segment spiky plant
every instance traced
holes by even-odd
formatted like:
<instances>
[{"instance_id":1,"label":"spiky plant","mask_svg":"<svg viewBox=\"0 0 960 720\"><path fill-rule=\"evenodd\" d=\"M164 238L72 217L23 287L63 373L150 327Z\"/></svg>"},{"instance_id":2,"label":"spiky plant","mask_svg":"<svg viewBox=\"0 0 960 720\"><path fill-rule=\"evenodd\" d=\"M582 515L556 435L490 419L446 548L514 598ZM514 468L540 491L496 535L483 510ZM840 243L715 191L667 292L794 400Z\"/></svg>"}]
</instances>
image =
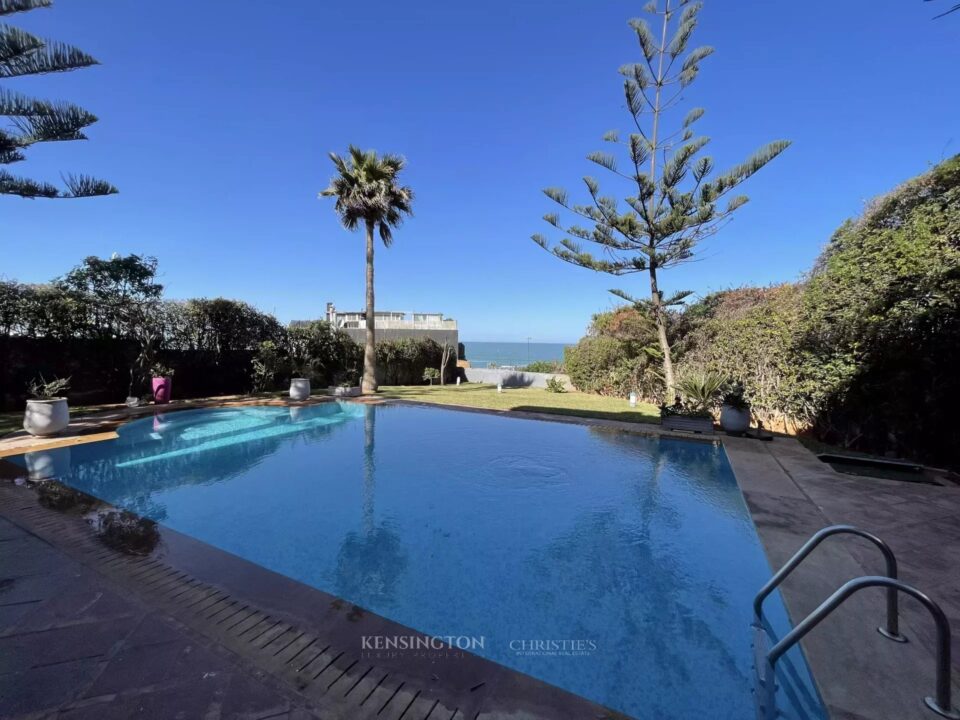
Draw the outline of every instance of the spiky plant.
<instances>
[{"instance_id":1,"label":"spiky plant","mask_svg":"<svg viewBox=\"0 0 960 720\"><path fill-rule=\"evenodd\" d=\"M0 118L7 118L7 125L0 125L0 193L29 198L73 198L112 194L118 190L110 183L83 175L69 175L64 176L65 190L50 183L15 176L1 166L25 160L25 150L37 143L87 139L82 130L97 120L96 116L72 104L33 99L0 87ZM15 27L0 23L0 79L67 71L98 64L94 58L78 49L62 43L47 41ZM53 0L0 0L0 17L50 6Z\"/></svg>"},{"instance_id":2,"label":"spiky plant","mask_svg":"<svg viewBox=\"0 0 960 720\"><path fill-rule=\"evenodd\" d=\"M364 151L351 145L345 158L330 152L337 174L331 179L329 187L320 193L320 197L336 197L335 210L343 226L352 231L363 225L366 231L366 325L362 390L365 395L377 391L375 335L374 257L374 232L377 231L385 247L390 247L392 240L392 230L401 224L404 216L412 214L413 191L410 187L399 185L399 175L405 166L405 160L399 156L388 154L380 156L374 150Z\"/></svg>"},{"instance_id":3,"label":"spiky plant","mask_svg":"<svg viewBox=\"0 0 960 720\"><path fill-rule=\"evenodd\" d=\"M698 76L700 63L714 51L706 45L687 51L702 3L683 0L654 0L644 8L660 24L656 34L644 18L628 21L639 43L643 62L622 66L624 100L634 129L624 140L617 131L608 132L603 139L625 149L626 165L622 170L615 155L595 151L587 158L632 188L622 200L601 193L599 183L592 177L583 178L590 200L585 204L571 204L566 191L556 187L544 189L545 194L565 210L588 221L592 227L562 224L559 213L546 213L544 220L568 235L552 246L544 235L533 234L533 240L563 261L616 276L644 272L649 277L649 300L639 300L619 288L610 291L646 312L656 325L668 400L674 396L675 379L667 331L668 307L680 304L691 293L683 291L664 298L658 273L692 259L695 245L716 232L735 210L748 201L744 195L729 196L733 190L784 150L790 142L780 140L767 145L743 163L711 179L715 164L709 156L700 156L709 138L694 135L693 126L704 114L703 108L692 107L673 132L664 132L663 121L683 99L683 92ZM584 250L579 241L595 242L603 253L599 256Z\"/></svg>"}]
</instances>

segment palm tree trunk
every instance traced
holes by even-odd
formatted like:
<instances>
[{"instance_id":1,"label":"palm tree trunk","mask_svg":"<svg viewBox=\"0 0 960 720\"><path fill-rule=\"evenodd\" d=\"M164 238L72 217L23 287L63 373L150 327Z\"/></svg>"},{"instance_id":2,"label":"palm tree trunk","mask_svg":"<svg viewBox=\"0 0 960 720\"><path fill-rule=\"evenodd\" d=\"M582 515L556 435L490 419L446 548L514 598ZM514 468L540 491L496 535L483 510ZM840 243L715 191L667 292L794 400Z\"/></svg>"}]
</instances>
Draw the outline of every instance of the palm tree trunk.
<instances>
[{"instance_id":1,"label":"palm tree trunk","mask_svg":"<svg viewBox=\"0 0 960 720\"><path fill-rule=\"evenodd\" d=\"M363 376L361 390L363 394L372 394L377 391L376 368L375 319L374 274L374 223L368 221L366 225L366 323Z\"/></svg>"}]
</instances>

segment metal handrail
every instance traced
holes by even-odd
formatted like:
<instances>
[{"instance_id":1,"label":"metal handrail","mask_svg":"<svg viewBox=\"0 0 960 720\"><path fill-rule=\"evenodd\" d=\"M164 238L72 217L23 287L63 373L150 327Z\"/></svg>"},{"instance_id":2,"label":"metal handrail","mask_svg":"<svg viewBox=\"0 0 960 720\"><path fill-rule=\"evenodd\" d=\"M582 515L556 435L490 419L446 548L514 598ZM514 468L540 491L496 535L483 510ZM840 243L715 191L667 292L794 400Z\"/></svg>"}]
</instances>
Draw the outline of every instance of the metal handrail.
<instances>
[{"instance_id":1,"label":"metal handrail","mask_svg":"<svg viewBox=\"0 0 960 720\"><path fill-rule=\"evenodd\" d=\"M884 587L895 593L903 592L917 599L931 614L935 623L937 636L936 649L936 680L935 695L926 697L924 701L927 707L939 715L950 720L960 720L960 712L952 706L951 689L951 634L949 622L939 605L919 590L893 578L882 576L867 576L851 580L842 586L770 649L766 656L768 676L763 684L768 696L767 707L772 708L775 689L775 665L779 658L853 594L867 587Z\"/></svg>"},{"instance_id":2,"label":"metal handrail","mask_svg":"<svg viewBox=\"0 0 960 720\"><path fill-rule=\"evenodd\" d=\"M884 541L872 533L849 525L834 525L822 529L813 535L763 587L755 597L753 605L755 626L760 624L763 602L804 559L823 541L828 537L839 534L851 534L868 540L879 548L885 559L887 577L896 580L898 576L897 561L892 551ZM899 632L898 591L890 588L887 592L887 614L886 627L879 627L878 631L887 638L897 642L906 642L907 638Z\"/></svg>"}]
</instances>

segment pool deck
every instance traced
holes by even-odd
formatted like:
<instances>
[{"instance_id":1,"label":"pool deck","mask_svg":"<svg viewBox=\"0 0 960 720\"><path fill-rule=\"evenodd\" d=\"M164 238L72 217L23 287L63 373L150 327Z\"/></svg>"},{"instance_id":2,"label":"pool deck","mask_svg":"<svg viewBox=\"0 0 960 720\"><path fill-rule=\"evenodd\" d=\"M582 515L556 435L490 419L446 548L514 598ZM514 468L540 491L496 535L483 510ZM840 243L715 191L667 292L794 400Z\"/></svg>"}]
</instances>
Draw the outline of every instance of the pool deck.
<instances>
[{"instance_id":1,"label":"pool deck","mask_svg":"<svg viewBox=\"0 0 960 720\"><path fill-rule=\"evenodd\" d=\"M102 546L80 513L42 508L29 489L0 479L0 717L35 718L193 717L220 718L366 718L469 720L503 718L615 718L619 716L562 691L469 654L438 664L393 657L366 663L358 654L358 635L410 631L317 591L164 529L161 548L146 558L134 558ZM955 630L953 644L955 698L960 690L960 489L844 475L835 472L793 439L780 437L771 442L721 436L701 437L662 432L657 426L535 413L472 410L507 416L590 425L649 435L666 435L723 443L772 566L776 569L817 529L835 523L853 524L882 536L898 556L901 578L931 595L942 606ZM922 698L933 693L933 632L931 619L912 598L901 601L901 630L911 641L894 644L876 632L884 613L882 590L872 589L855 596L809 635L803 645L832 719L843 720L905 720L937 717L922 706ZM838 537L827 540L783 585L783 595L795 624L849 578L883 572L877 549L856 538ZM157 408L117 409L80 419L67 435L50 441L13 435L0 440L0 456L111 438L120 423ZM242 404L291 404L275 400L231 398L170 406L168 410ZM322 648L302 672L292 654L302 646ZM246 618L228 631L216 621L238 607Z\"/></svg>"}]
</instances>

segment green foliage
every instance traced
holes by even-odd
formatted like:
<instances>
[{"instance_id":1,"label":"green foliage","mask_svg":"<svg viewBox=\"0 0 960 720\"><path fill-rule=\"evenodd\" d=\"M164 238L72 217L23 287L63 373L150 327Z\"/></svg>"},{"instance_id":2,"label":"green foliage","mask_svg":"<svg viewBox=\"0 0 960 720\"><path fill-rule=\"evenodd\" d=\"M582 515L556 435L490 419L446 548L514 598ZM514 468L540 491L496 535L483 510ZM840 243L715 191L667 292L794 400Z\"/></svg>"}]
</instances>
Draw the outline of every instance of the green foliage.
<instances>
[{"instance_id":1,"label":"green foliage","mask_svg":"<svg viewBox=\"0 0 960 720\"><path fill-rule=\"evenodd\" d=\"M624 306L611 311L594 315L588 333L577 345L565 348L564 366L573 386L580 391L623 397L634 391L644 398L657 398L663 395L663 378L657 369L660 359L655 326L648 317L634 307Z\"/></svg>"},{"instance_id":2,"label":"green foliage","mask_svg":"<svg viewBox=\"0 0 960 720\"><path fill-rule=\"evenodd\" d=\"M546 385L546 391L553 393L563 393L567 391L563 381L556 377L547 378Z\"/></svg>"},{"instance_id":3,"label":"green foliage","mask_svg":"<svg viewBox=\"0 0 960 720\"><path fill-rule=\"evenodd\" d=\"M287 332L287 345L293 373L297 375L325 385L333 384L338 374L346 372L356 376L362 363L362 348L344 332L335 328L325 321L314 321L289 328Z\"/></svg>"},{"instance_id":4,"label":"green foliage","mask_svg":"<svg viewBox=\"0 0 960 720\"><path fill-rule=\"evenodd\" d=\"M613 154L595 151L586 158L633 189L622 199L601 192L600 185L592 176L583 178L589 200L583 204L572 203L566 190L554 187L543 190L546 196L575 218L574 224L565 225L556 211L544 215L545 221L564 235L553 246L545 236L536 233L532 239L560 259L585 268L618 276L641 272L649 274L650 299L640 300L621 290L610 290L645 313L656 327L668 395L674 385L671 351L667 328L670 307L680 304L690 293L683 291L667 298L659 288L657 272L691 260L695 246L715 233L748 198L731 194L742 183L787 148L790 142L779 140L766 146L742 163L715 176L712 157L701 155L710 138L695 135L692 126L703 116L703 108L691 108L680 127L665 133L662 122L684 98L682 90L698 76L700 62L714 52L710 47L687 48L697 23L701 2L683 3L683 10L660 11L658 0L645 8L661 26L655 33L644 18L629 21L639 44L643 62L621 66L624 100L635 132L624 138L616 131L605 133L603 140L619 147L622 162ZM582 242L595 243L599 252L585 251ZM576 224L586 219L587 227Z\"/></svg>"},{"instance_id":5,"label":"green foliage","mask_svg":"<svg viewBox=\"0 0 960 720\"><path fill-rule=\"evenodd\" d=\"M775 418L788 416L802 423L811 419L815 411L803 389L802 365L796 359L795 347L801 324L804 287L793 283L765 288L744 288L711 294L689 307L684 314L684 332L678 344L682 351L682 369L706 371L710 369L743 385L745 397L757 415L769 423Z\"/></svg>"},{"instance_id":6,"label":"green foliage","mask_svg":"<svg viewBox=\"0 0 960 720\"><path fill-rule=\"evenodd\" d=\"M724 406L728 406L736 410L745 411L749 410L750 405L745 396L745 389L742 383L738 381L733 381L721 396L720 404Z\"/></svg>"},{"instance_id":7,"label":"green foliage","mask_svg":"<svg viewBox=\"0 0 960 720\"><path fill-rule=\"evenodd\" d=\"M678 341L685 369L717 372L743 383L745 398L758 418L796 428L811 427L821 439L858 449L956 465L960 434L955 418L960 378L953 368L960 353L960 156L956 156L871 203L859 219L845 223L834 235L805 282L764 288L745 288L712 294L687 309L679 325L684 329Z\"/></svg>"},{"instance_id":8,"label":"green foliage","mask_svg":"<svg viewBox=\"0 0 960 720\"><path fill-rule=\"evenodd\" d=\"M564 370L562 362L556 361L548 361L538 360L518 369L522 371L540 373L563 373Z\"/></svg>"},{"instance_id":9,"label":"green foliage","mask_svg":"<svg viewBox=\"0 0 960 720\"><path fill-rule=\"evenodd\" d=\"M717 406L722 391L729 382L727 378L717 372L707 371L699 371L686 373L678 380L676 388L680 395L681 404L692 413L707 413Z\"/></svg>"},{"instance_id":10,"label":"green foliage","mask_svg":"<svg viewBox=\"0 0 960 720\"><path fill-rule=\"evenodd\" d=\"M28 392L31 397L42 400L47 400L59 397L70 387L71 378L56 378L47 382L41 374L38 378L32 379L28 385Z\"/></svg>"},{"instance_id":11,"label":"green foliage","mask_svg":"<svg viewBox=\"0 0 960 720\"><path fill-rule=\"evenodd\" d=\"M574 346L566 347L564 365L574 387L579 391L623 397L634 391L644 397L653 397L662 391L662 380L656 368L658 361L656 351L647 347L638 352L630 342L604 336L589 336L582 339Z\"/></svg>"},{"instance_id":12,"label":"green foliage","mask_svg":"<svg viewBox=\"0 0 960 720\"><path fill-rule=\"evenodd\" d=\"M430 385L432 385L434 380L438 380L440 376L440 372L437 368L429 367L424 369L422 376L424 381L429 381Z\"/></svg>"},{"instance_id":13,"label":"green foliage","mask_svg":"<svg viewBox=\"0 0 960 720\"><path fill-rule=\"evenodd\" d=\"M254 392L266 392L276 389L289 365L289 360L274 341L268 340L261 342L256 354L252 361L252 379Z\"/></svg>"},{"instance_id":14,"label":"green foliage","mask_svg":"<svg viewBox=\"0 0 960 720\"><path fill-rule=\"evenodd\" d=\"M158 362L151 365L150 372L152 377L157 378L173 377L175 373L175 369L163 363Z\"/></svg>"},{"instance_id":15,"label":"green foliage","mask_svg":"<svg viewBox=\"0 0 960 720\"><path fill-rule=\"evenodd\" d=\"M76 106L65 103L36 100L0 87L0 117L10 119L5 126L0 126L0 166L26 160L25 150L38 143L88 139L82 130L97 121L96 116ZM0 24L0 79L68 71L98 64L95 59L77 48L58 42L51 42L12 26ZM0 167L0 194L9 194L29 198L74 198L117 193L117 189L107 182L82 175L68 174L63 178L67 189L63 190L50 183L15 176ZM51 6L50 0L0 0L0 16Z\"/></svg>"},{"instance_id":16,"label":"green foliage","mask_svg":"<svg viewBox=\"0 0 960 720\"><path fill-rule=\"evenodd\" d=\"M400 224L404 216L412 213L413 190L398 183L399 175L405 166L405 160L400 156L389 154L379 156L372 150L364 151L352 145L348 149L347 158L334 153L329 154L337 172L326 189L320 193L320 197L334 197L336 212L345 228L352 231L367 223L376 227L385 246L389 246L392 241L392 229Z\"/></svg>"},{"instance_id":17,"label":"green foliage","mask_svg":"<svg viewBox=\"0 0 960 720\"><path fill-rule=\"evenodd\" d=\"M409 338L377 342L376 347L377 369L377 380L379 384L398 385L419 384L425 380L425 372L429 369L437 369L441 365L443 350L440 344L427 337ZM448 364L444 381L449 382L454 378L456 369Z\"/></svg>"}]
</instances>

